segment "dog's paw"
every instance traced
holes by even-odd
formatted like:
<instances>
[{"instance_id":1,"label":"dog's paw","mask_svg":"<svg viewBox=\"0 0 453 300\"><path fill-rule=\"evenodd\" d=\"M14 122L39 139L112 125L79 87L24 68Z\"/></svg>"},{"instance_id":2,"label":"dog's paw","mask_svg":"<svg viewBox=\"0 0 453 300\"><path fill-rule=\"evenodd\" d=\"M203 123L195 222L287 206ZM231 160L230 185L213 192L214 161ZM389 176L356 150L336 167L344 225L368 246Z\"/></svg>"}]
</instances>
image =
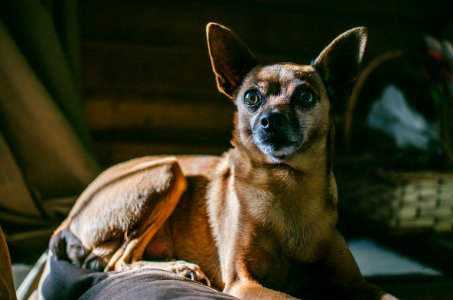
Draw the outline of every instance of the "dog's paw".
<instances>
[{"instance_id":1,"label":"dog's paw","mask_svg":"<svg viewBox=\"0 0 453 300\"><path fill-rule=\"evenodd\" d=\"M169 262L169 271L173 272L184 277L201 283L208 286L212 286L211 285L210 281L198 265L181 260L177 260L179 261L175 261Z\"/></svg>"},{"instance_id":2,"label":"dog's paw","mask_svg":"<svg viewBox=\"0 0 453 300\"><path fill-rule=\"evenodd\" d=\"M148 269L158 269L166 271L171 272L184 277L191 280L199 282L210 287L211 287L211 282L198 265L181 260L177 260L173 261L137 261L129 264L123 263L116 263L114 271L122 271L147 268Z\"/></svg>"},{"instance_id":3,"label":"dog's paw","mask_svg":"<svg viewBox=\"0 0 453 300\"><path fill-rule=\"evenodd\" d=\"M390 294L385 294L379 299L382 300L399 300L399 299Z\"/></svg>"}]
</instances>

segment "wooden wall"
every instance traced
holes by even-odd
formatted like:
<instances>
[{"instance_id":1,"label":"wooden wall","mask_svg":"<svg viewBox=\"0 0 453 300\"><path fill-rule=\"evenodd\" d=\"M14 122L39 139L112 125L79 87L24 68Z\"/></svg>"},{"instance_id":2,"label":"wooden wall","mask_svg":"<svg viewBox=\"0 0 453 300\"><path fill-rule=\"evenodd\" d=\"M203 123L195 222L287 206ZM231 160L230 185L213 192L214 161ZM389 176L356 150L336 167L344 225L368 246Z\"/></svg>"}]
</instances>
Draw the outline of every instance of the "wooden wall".
<instances>
[{"instance_id":1,"label":"wooden wall","mask_svg":"<svg viewBox=\"0 0 453 300\"><path fill-rule=\"evenodd\" d=\"M219 154L228 148L234 107L227 98L217 92L208 57L205 38L205 25L210 21L220 22L233 29L263 62L284 61L308 63L338 34L354 26L364 25L369 28L369 42L365 61L370 61L374 57L386 51L397 48L409 49L419 47L423 34L428 33L440 36L451 30L452 5L449 0L416 1L408 0L357 0L345 1L249 0L245 1L233 0L207 1L83 0L80 7L82 76L87 117L99 160L106 165L134 157L151 154Z\"/></svg>"}]
</instances>

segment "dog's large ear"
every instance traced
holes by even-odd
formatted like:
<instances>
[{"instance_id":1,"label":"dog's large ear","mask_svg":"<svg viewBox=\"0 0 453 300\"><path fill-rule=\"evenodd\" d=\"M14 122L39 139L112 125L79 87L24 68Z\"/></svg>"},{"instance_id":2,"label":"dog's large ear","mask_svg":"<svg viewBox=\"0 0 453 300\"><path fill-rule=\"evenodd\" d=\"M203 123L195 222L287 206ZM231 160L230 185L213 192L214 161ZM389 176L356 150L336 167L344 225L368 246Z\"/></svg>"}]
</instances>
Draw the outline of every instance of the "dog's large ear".
<instances>
[{"instance_id":1,"label":"dog's large ear","mask_svg":"<svg viewBox=\"0 0 453 300\"><path fill-rule=\"evenodd\" d=\"M362 60L367 40L367 29L364 27L357 27L343 33L333 40L312 63L318 71L323 79L327 87L330 96L343 97L345 93L349 91L358 73Z\"/></svg>"},{"instance_id":2,"label":"dog's large ear","mask_svg":"<svg viewBox=\"0 0 453 300\"><path fill-rule=\"evenodd\" d=\"M207 26L207 38L209 54L214 74L215 74L218 90L228 96L229 98L234 99L235 94L238 87L247 73L257 64L253 56L244 43L228 28L219 24L213 23L209 23Z\"/></svg>"}]
</instances>

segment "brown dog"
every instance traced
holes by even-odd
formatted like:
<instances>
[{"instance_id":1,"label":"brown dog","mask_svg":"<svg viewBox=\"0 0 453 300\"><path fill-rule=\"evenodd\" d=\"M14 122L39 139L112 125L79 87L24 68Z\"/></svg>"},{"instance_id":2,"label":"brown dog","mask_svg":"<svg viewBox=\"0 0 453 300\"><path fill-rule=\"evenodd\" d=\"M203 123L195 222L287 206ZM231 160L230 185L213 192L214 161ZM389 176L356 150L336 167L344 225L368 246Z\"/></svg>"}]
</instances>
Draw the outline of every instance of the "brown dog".
<instances>
[{"instance_id":1,"label":"brown dog","mask_svg":"<svg viewBox=\"0 0 453 300\"><path fill-rule=\"evenodd\" d=\"M229 294L242 298L287 298L311 295L317 298L326 290L333 292L336 298L361 299L383 299L392 297L364 280L343 238L336 229L337 215L337 192L331 161L333 126L330 116L330 103L345 91L356 76L363 54L367 37L365 28L356 28L339 35L309 66L286 63L260 66L255 60L245 45L229 29L211 22L207 27L209 53L219 90L233 100L237 108L236 125L232 140L233 148L222 157L144 157L111 167L94 180L80 197L66 220L56 231L51 241L51 248L57 256L84 267L99 270L120 270L145 267L165 269L207 283Z\"/></svg>"}]
</instances>

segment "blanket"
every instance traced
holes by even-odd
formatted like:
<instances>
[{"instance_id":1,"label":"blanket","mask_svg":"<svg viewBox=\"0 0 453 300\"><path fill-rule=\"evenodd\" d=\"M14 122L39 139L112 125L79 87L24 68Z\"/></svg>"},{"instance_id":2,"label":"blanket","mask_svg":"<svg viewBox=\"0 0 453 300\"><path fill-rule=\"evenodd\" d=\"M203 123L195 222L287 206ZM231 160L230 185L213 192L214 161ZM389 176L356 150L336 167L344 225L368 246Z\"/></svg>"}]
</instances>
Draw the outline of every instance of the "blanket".
<instances>
[{"instance_id":1,"label":"blanket","mask_svg":"<svg viewBox=\"0 0 453 300\"><path fill-rule=\"evenodd\" d=\"M125 299L190 299L237 299L196 282L166 271L155 269L146 269L132 270L120 272L95 272L80 268L64 260L59 260L52 254L48 262L50 265L50 271L42 282L41 292L44 299L104 299L108 300Z\"/></svg>"}]
</instances>

